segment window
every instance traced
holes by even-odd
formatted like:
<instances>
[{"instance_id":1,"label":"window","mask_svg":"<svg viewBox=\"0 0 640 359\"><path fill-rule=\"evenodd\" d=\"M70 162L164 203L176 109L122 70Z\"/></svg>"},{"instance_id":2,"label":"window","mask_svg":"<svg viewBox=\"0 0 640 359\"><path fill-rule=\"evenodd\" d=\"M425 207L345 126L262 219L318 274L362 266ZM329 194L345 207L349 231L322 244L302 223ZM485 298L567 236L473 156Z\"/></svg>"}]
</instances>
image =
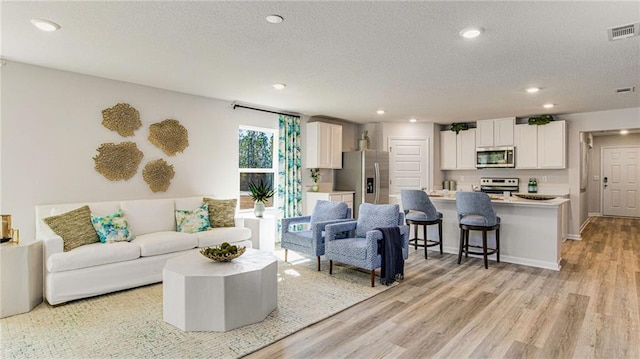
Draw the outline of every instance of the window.
<instances>
[{"instance_id":1,"label":"window","mask_svg":"<svg viewBox=\"0 0 640 359\"><path fill-rule=\"evenodd\" d=\"M239 153L240 195L239 206L240 210L253 208L254 204L249 191L248 184L251 182L258 184L262 181L273 188L276 186L276 167L274 141L276 130L271 129L240 126L239 131ZM274 206L274 196L265 203L265 207L269 208Z\"/></svg>"}]
</instances>

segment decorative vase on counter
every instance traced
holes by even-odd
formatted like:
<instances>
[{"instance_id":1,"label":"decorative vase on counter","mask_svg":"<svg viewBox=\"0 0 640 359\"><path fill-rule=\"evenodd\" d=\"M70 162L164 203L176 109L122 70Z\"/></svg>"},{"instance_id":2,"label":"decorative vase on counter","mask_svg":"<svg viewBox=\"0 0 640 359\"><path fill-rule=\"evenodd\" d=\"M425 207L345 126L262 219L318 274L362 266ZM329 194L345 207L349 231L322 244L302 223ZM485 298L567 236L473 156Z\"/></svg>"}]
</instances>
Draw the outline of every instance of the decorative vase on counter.
<instances>
[{"instance_id":1,"label":"decorative vase on counter","mask_svg":"<svg viewBox=\"0 0 640 359\"><path fill-rule=\"evenodd\" d=\"M265 206L263 202L257 201L256 201L254 205L254 213L255 217L260 218L262 218L265 210Z\"/></svg>"},{"instance_id":2,"label":"decorative vase on counter","mask_svg":"<svg viewBox=\"0 0 640 359\"><path fill-rule=\"evenodd\" d=\"M319 187L317 183L314 182L311 188L312 193L313 192L317 192L319 191Z\"/></svg>"}]
</instances>

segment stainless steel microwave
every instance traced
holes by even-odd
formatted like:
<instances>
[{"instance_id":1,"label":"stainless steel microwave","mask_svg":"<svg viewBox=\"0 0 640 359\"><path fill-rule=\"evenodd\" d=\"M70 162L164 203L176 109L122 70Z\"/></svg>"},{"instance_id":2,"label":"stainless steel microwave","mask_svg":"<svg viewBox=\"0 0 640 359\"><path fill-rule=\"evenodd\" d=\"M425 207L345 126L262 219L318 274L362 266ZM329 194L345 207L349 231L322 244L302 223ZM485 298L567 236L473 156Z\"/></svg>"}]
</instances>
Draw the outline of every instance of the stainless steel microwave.
<instances>
[{"instance_id":1,"label":"stainless steel microwave","mask_svg":"<svg viewBox=\"0 0 640 359\"><path fill-rule=\"evenodd\" d=\"M505 146L503 147L482 147L476 148L476 168L515 168L515 148L512 146Z\"/></svg>"}]
</instances>

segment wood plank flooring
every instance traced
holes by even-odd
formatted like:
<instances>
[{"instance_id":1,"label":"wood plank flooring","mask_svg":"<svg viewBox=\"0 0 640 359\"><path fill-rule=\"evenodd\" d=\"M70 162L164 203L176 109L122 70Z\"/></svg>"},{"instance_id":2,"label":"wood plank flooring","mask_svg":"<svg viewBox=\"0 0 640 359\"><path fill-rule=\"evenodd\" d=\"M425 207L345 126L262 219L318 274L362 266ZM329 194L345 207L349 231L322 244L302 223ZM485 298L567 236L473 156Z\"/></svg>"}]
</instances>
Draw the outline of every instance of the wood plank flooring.
<instances>
[{"instance_id":1,"label":"wood plank flooring","mask_svg":"<svg viewBox=\"0 0 640 359\"><path fill-rule=\"evenodd\" d=\"M562 268L560 272L504 263L491 262L488 270L483 269L482 259L470 259L457 266L455 255L430 252L428 261L421 254L421 249L407 261L405 271L406 279L398 285L372 298L251 354L246 358L555 358L640 358L640 219L599 217L592 219L583 233L581 241L566 241L562 247Z\"/></svg>"}]
</instances>

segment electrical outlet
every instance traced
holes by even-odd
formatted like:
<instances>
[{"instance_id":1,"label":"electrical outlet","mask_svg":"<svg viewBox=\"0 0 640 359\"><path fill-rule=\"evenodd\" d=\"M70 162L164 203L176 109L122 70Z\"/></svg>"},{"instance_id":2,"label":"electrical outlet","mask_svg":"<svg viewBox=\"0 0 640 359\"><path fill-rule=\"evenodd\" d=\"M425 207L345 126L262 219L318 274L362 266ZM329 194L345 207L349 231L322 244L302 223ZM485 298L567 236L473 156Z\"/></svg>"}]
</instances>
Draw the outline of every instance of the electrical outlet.
<instances>
[{"instance_id":1,"label":"electrical outlet","mask_svg":"<svg viewBox=\"0 0 640 359\"><path fill-rule=\"evenodd\" d=\"M545 183L547 182L547 176L542 176L542 182Z\"/></svg>"},{"instance_id":2,"label":"electrical outlet","mask_svg":"<svg viewBox=\"0 0 640 359\"><path fill-rule=\"evenodd\" d=\"M594 181L598 181L600 180L600 176L596 175L594 175L593 178Z\"/></svg>"}]
</instances>

